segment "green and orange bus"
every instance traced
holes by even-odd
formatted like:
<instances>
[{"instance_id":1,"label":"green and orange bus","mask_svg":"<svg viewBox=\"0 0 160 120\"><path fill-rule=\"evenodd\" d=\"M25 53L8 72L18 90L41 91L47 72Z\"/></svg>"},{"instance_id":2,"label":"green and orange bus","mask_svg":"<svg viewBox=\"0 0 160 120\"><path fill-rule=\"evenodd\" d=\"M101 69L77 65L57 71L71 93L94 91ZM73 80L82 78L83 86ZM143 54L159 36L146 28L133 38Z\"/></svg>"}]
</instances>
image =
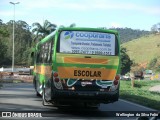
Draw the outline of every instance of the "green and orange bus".
<instances>
[{"instance_id":1,"label":"green and orange bus","mask_svg":"<svg viewBox=\"0 0 160 120\"><path fill-rule=\"evenodd\" d=\"M37 95L41 95L43 99L43 104L47 102L51 103L56 106L57 105L76 103L93 104L116 102L119 98L120 76L120 45L119 36L117 31L100 29L98 28L59 28L43 39L39 42L38 42L32 55L34 59L34 68L33 72L34 78L33 82Z\"/></svg>"}]
</instances>

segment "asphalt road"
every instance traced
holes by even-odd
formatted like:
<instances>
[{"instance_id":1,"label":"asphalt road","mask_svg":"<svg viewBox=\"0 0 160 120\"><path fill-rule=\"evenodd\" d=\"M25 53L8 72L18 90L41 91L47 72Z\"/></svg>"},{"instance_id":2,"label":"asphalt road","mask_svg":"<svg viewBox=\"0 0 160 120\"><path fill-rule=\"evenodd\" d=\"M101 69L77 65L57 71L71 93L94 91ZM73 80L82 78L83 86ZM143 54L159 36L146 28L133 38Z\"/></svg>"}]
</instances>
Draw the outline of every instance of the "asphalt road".
<instances>
[{"instance_id":1,"label":"asphalt road","mask_svg":"<svg viewBox=\"0 0 160 120\"><path fill-rule=\"evenodd\" d=\"M12 116L16 117L16 114L13 113L19 113L20 117L23 113L24 116L29 113L37 113L37 116L41 117L48 117L46 119L50 119L50 117L57 119L77 119L105 119L105 118L112 119L114 116L114 119L137 119L137 117L128 117L129 113L134 115L137 113L141 114L151 112L155 113L154 112L154 110L137 104L126 101L121 99L117 102L109 104L100 104L99 108L97 109L92 108L76 107L70 106L59 109L55 107L49 106L43 106L42 103L42 98L36 96L32 83L7 83L3 84L3 86L0 90L0 116L3 114L4 117L6 115L1 112L11 112ZM119 115L122 117L115 117ZM45 118L38 118L40 119L44 119ZM148 115L143 115L146 116Z\"/></svg>"}]
</instances>

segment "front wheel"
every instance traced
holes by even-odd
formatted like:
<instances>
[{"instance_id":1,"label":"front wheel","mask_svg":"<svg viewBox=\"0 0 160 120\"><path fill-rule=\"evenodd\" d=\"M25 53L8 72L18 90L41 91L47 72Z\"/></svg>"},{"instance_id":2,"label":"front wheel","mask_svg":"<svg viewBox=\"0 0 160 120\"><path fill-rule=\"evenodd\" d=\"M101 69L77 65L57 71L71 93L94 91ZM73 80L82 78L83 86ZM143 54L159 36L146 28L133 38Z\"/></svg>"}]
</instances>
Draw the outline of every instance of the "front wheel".
<instances>
[{"instance_id":1,"label":"front wheel","mask_svg":"<svg viewBox=\"0 0 160 120\"><path fill-rule=\"evenodd\" d=\"M39 86L37 82L36 78L35 76L33 82L36 93L36 96L41 97L41 95L38 91L38 88Z\"/></svg>"},{"instance_id":2,"label":"front wheel","mask_svg":"<svg viewBox=\"0 0 160 120\"><path fill-rule=\"evenodd\" d=\"M36 89L36 96L41 97L41 94L38 93Z\"/></svg>"}]
</instances>

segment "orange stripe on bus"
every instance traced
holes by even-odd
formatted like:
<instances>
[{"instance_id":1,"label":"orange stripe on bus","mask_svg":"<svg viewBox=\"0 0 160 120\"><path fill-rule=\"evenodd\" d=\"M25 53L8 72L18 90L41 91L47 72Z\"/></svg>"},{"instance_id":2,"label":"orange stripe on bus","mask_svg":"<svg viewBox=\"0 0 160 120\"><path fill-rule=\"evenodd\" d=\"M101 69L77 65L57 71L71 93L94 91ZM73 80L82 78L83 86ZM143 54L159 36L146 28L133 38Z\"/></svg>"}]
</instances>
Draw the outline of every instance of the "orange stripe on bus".
<instances>
[{"instance_id":1,"label":"orange stripe on bus","mask_svg":"<svg viewBox=\"0 0 160 120\"><path fill-rule=\"evenodd\" d=\"M116 69L108 69L92 68L84 68L68 67L58 67L58 73L60 78L68 78L79 79L77 78L82 79L92 79L96 80L94 79L103 80L114 80L116 73Z\"/></svg>"},{"instance_id":2,"label":"orange stripe on bus","mask_svg":"<svg viewBox=\"0 0 160 120\"><path fill-rule=\"evenodd\" d=\"M38 73L39 74L44 75L48 77L51 77L52 69L52 67L51 66L47 66L39 65L41 66L37 66L34 68L34 72Z\"/></svg>"},{"instance_id":3,"label":"orange stripe on bus","mask_svg":"<svg viewBox=\"0 0 160 120\"><path fill-rule=\"evenodd\" d=\"M64 62L67 63L75 63L88 64L107 64L108 62L108 60L107 59L103 59L91 58L78 58L68 57L64 57Z\"/></svg>"}]
</instances>

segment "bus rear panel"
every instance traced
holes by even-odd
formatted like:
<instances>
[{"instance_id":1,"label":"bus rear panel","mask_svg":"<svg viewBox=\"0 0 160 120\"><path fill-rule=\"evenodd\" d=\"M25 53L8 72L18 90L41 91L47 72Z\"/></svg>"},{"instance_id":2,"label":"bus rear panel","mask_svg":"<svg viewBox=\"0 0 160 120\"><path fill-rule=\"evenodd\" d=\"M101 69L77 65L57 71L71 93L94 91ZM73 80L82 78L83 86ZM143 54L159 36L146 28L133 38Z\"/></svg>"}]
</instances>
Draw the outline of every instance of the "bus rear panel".
<instances>
[{"instance_id":1,"label":"bus rear panel","mask_svg":"<svg viewBox=\"0 0 160 120\"><path fill-rule=\"evenodd\" d=\"M41 71L34 74L36 76L35 81L40 81L38 86L42 88L38 92L43 95L46 101L57 103L97 103L95 104L104 103L108 103L117 101L119 97L119 88L120 80L119 82L120 66L119 39L117 31L95 29L87 28L62 28L57 30L53 37L48 43L52 43L50 42L53 41L52 47L51 63L46 64L44 63L39 64L35 63L36 67L40 67L34 70L39 70ZM42 49L45 44L47 44L47 40L43 40L46 41L40 45Z\"/></svg>"}]
</instances>

